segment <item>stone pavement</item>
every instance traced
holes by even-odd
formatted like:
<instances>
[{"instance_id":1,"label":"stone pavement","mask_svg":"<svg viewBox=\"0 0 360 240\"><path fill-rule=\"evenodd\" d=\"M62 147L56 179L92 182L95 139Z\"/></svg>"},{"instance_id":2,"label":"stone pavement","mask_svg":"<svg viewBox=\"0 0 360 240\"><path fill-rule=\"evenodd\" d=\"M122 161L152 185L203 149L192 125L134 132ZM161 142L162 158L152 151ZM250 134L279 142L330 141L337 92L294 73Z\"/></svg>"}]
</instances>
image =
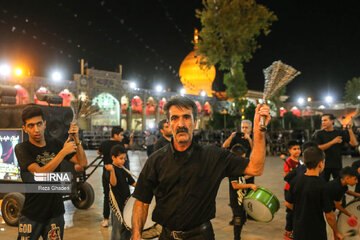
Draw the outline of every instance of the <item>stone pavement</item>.
<instances>
[{"instance_id":1,"label":"stone pavement","mask_svg":"<svg viewBox=\"0 0 360 240\"><path fill-rule=\"evenodd\" d=\"M102 169L98 169L89 179L88 181L93 187L95 191L95 203L87 210L80 210L75 208L70 201L65 201L65 206L66 210L65 217L66 224L65 229L64 239L69 240L85 239L88 240L106 240L110 239L111 227L107 228L99 227L102 220L102 190L101 179ZM283 161L278 157L267 157L265 167L264 174L256 179L256 184L266 188L273 192L278 198L280 202L280 209L275 215L274 219L269 223L261 223L249 220L243 228L242 239L249 240L283 239L283 231L285 223L285 212L283 192L284 183L283 180ZM228 205L229 201L228 194L228 180L224 179L220 187L216 201L217 207L216 218L212 220L215 233L216 239L222 240L233 239L233 228L229 225L232 215L230 207ZM137 177L146 159L146 153L141 151L129 152L131 170ZM0 217L0 240L9 240L16 239L17 235L17 228L6 225ZM86 151L89 162L97 156L96 151L92 150ZM354 159L348 158L344 158L344 166L350 165ZM330 232L328 239L332 239Z\"/></svg>"}]
</instances>

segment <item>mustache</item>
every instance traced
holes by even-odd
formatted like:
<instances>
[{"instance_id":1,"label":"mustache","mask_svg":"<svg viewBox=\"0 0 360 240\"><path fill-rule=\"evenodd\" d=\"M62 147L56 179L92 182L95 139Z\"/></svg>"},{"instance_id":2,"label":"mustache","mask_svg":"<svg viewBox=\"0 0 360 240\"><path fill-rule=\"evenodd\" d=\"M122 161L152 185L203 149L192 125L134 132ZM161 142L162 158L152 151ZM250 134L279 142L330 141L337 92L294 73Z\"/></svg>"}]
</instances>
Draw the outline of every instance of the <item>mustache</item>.
<instances>
[{"instance_id":1,"label":"mustache","mask_svg":"<svg viewBox=\"0 0 360 240\"><path fill-rule=\"evenodd\" d=\"M180 133L184 132L187 133L188 132L188 128L184 127L181 127L177 129L176 132L176 133Z\"/></svg>"}]
</instances>

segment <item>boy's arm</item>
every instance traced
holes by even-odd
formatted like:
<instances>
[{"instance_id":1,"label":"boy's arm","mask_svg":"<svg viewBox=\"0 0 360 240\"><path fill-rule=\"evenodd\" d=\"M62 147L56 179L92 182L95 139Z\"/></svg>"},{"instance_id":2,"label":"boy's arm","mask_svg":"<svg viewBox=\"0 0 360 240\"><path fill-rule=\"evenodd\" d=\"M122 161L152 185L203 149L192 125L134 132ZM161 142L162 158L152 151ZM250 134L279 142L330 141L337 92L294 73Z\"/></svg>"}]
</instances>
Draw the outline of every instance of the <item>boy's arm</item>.
<instances>
[{"instance_id":1,"label":"boy's arm","mask_svg":"<svg viewBox=\"0 0 360 240\"><path fill-rule=\"evenodd\" d=\"M360 193L355 192L350 190L348 190L345 192L349 195L353 196L357 198L360 198Z\"/></svg>"},{"instance_id":2,"label":"boy's arm","mask_svg":"<svg viewBox=\"0 0 360 240\"><path fill-rule=\"evenodd\" d=\"M36 172L39 173L49 173L54 171L59 165L62 161L67 155L72 153L75 152L75 143L68 141L64 144L64 146L56 156L49 162L43 166L41 168L37 163L33 163L27 167L28 171L32 173ZM17 156L20 160L21 158L20 156L20 158Z\"/></svg>"},{"instance_id":3,"label":"boy's arm","mask_svg":"<svg viewBox=\"0 0 360 240\"><path fill-rule=\"evenodd\" d=\"M328 223L332 229L334 233L338 238L339 239L343 239L344 237L339 231L337 227L336 219L335 215L333 211L329 211L331 212L325 213L325 216Z\"/></svg>"},{"instance_id":4,"label":"boy's arm","mask_svg":"<svg viewBox=\"0 0 360 240\"><path fill-rule=\"evenodd\" d=\"M354 215L349 212L342 206L340 201L334 201L334 202L336 209L337 209L344 214L350 217L353 217L358 218L354 216Z\"/></svg>"},{"instance_id":5,"label":"boy's arm","mask_svg":"<svg viewBox=\"0 0 360 240\"><path fill-rule=\"evenodd\" d=\"M254 190L255 192L257 189L257 185L253 184L247 184L237 183L236 181L232 181L234 182L231 182L233 189L246 189L250 188Z\"/></svg>"},{"instance_id":6,"label":"boy's arm","mask_svg":"<svg viewBox=\"0 0 360 240\"><path fill-rule=\"evenodd\" d=\"M286 201L285 202L285 206L290 209L293 210L293 204Z\"/></svg>"},{"instance_id":7,"label":"boy's arm","mask_svg":"<svg viewBox=\"0 0 360 240\"><path fill-rule=\"evenodd\" d=\"M107 169L106 170L110 172L110 184L115 187L117 185L117 181L114 167L112 164L107 164L103 166Z\"/></svg>"}]
</instances>

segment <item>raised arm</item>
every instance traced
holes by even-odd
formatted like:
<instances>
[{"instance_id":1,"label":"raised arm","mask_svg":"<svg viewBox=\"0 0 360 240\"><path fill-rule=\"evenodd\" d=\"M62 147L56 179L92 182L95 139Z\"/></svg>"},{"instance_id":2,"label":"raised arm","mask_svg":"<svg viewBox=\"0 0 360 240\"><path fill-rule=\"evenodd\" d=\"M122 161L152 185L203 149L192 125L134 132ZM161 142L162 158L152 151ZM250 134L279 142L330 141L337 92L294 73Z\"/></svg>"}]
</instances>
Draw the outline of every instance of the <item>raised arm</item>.
<instances>
[{"instance_id":1,"label":"raised arm","mask_svg":"<svg viewBox=\"0 0 360 240\"><path fill-rule=\"evenodd\" d=\"M72 153L75 152L76 146L75 148L75 143L70 141L67 141L64 145L64 146L60 151L53 159L43 166L41 168L37 163L33 163L27 167L28 171L32 173L36 172L39 173L46 173L53 172L67 155ZM21 154L24 154L19 151L16 151L16 155L18 159L22 158Z\"/></svg>"},{"instance_id":2,"label":"raised arm","mask_svg":"<svg viewBox=\"0 0 360 240\"><path fill-rule=\"evenodd\" d=\"M143 228L145 224L148 213L149 204L144 203L136 199L134 205L132 219L132 240L141 240L141 235Z\"/></svg>"},{"instance_id":3,"label":"raised arm","mask_svg":"<svg viewBox=\"0 0 360 240\"><path fill-rule=\"evenodd\" d=\"M248 165L244 172L244 174L248 175L257 176L261 175L263 173L265 157L266 152L265 143L265 132L260 131L260 116L265 116L265 121L266 125L268 124L271 118L269 112L270 108L266 105L258 105L256 109L254 118L253 135L253 148L250 156L250 160Z\"/></svg>"},{"instance_id":4,"label":"raised arm","mask_svg":"<svg viewBox=\"0 0 360 240\"><path fill-rule=\"evenodd\" d=\"M68 132L71 137L74 141L76 145L76 154L69 160L72 162L76 164L78 164L82 167L88 166L87 165L87 158L85 153L78 136L79 128L76 124L77 123L71 123L70 126L70 128Z\"/></svg>"},{"instance_id":5,"label":"raised arm","mask_svg":"<svg viewBox=\"0 0 360 240\"><path fill-rule=\"evenodd\" d=\"M232 140L236 134L236 132L233 132L224 142L222 146L222 148L228 148L229 147Z\"/></svg>"}]
</instances>

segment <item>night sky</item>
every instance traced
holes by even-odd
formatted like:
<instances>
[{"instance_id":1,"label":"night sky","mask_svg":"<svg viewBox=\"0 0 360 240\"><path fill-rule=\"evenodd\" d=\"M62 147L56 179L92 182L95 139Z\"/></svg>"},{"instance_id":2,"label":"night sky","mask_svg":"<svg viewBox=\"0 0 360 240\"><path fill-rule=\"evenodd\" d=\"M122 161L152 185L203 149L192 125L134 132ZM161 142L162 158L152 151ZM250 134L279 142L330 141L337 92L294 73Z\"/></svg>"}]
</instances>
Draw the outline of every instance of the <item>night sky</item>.
<instances>
[{"instance_id":1,"label":"night sky","mask_svg":"<svg viewBox=\"0 0 360 240\"><path fill-rule=\"evenodd\" d=\"M14 65L21 64L29 69L34 75L47 76L52 69L57 68L66 71L65 75L67 79L73 79L71 74L80 72L80 59L84 58L89 67L118 72L118 65L123 64L124 79L136 80L139 87L153 88L156 83L161 83L176 92L181 86L178 73L181 62L193 48L192 43L194 28L201 28L199 20L195 18L195 9L200 9L202 5L200 0L177 1L173 0L121 1L97 1L93 0L83 1L57 1L53 0L39 1L0 1L0 62L8 62ZM244 66L249 89L262 91L264 80L262 69L268 67L274 60L280 60L303 72L287 87L287 95L294 99L300 96L306 97L310 96L314 99L323 99L325 95L331 94L338 100L342 99L345 83L354 77L360 77L360 4L356 1L326 1L326 6L317 1L258 0L278 16L279 20L272 25L270 34L266 37L262 36L258 40L262 47L253 55L253 59ZM222 73L218 72L213 88L217 90L225 90L222 81Z\"/></svg>"}]
</instances>

